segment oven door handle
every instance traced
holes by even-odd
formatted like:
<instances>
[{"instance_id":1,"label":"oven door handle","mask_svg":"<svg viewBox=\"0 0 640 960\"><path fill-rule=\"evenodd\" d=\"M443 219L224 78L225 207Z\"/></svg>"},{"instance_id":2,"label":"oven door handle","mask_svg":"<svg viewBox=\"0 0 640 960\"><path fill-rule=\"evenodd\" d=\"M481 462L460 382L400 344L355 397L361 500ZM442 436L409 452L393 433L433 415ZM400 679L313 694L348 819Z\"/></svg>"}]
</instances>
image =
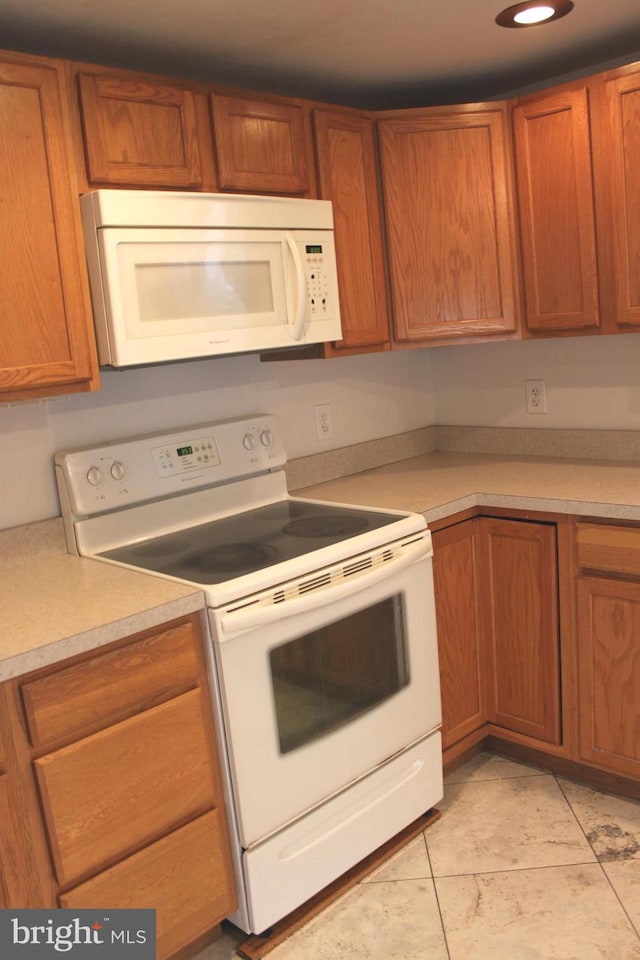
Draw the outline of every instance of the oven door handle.
<instances>
[{"instance_id":1,"label":"oven door handle","mask_svg":"<svg viewBox=\"0 0 640 960\"><path fill-rule=\"evenodd\" d=\"M422 559L432 555L430 538L426 537L407 546L399 557L386 561L373 571L354 575L347 580L336 585L321 586L301 597L266 606L257 606L224 613L220 616L218 622L221 633L229 635L242 633L248 630L265 626L288 617L308 612L319 608L325 603L329 603L353 596L386 580Z\"/></svg>"}]
</instances>

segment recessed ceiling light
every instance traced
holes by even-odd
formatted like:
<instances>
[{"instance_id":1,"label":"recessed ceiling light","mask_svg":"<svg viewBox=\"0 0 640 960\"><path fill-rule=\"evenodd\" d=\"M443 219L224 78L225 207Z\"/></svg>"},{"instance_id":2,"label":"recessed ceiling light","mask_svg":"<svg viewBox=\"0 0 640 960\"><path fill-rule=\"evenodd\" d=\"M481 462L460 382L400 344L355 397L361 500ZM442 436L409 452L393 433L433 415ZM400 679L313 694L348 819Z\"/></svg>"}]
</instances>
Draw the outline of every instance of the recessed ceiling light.
<instances>
[{"instance_id":1,"label":"recessed ceiling light","mask_svg":"<svg viewBox=\"0 0 640 960\"><path fill-rule=\"evenodd\" d=\"M568 14L574 7L572 0L549 0L545 3L534 0L529 0L510 6L499 13L494 21L501 26L511 28L517 28L528 27L556 20Z\"/></svg>"}]
</instances>

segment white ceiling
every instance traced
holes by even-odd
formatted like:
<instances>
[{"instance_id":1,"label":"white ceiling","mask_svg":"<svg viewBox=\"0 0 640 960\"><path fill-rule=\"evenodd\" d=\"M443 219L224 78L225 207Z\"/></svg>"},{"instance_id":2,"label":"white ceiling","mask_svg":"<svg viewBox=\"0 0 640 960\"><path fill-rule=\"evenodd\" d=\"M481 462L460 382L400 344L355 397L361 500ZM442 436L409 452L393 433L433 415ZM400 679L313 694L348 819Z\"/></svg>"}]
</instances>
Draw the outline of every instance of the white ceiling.
<instances>
[{"instance_id":1,"label":"white ceiling","mask_svg":"<svg viewBox=\"0 0 640 960\"><path fill-rule=\"evenodd\" d=\"M640 0L576 0L573 12L564 19L527 29L503 29L494 24L495 15L510 1L492 0L0 0L0 46L193 78L370 107L386 107L481 99L589 68L640 59Z\"/></svg>"}]
</instances>

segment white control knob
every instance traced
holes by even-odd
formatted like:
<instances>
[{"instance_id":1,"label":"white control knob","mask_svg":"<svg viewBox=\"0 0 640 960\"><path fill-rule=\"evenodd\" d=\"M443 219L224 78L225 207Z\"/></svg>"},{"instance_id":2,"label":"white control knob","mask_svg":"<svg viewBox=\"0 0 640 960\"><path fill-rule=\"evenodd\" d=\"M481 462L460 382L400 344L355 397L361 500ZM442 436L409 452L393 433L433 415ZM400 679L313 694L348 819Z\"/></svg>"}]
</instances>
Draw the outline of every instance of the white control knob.
<instances>
[{"instance_id":1,"label":"white control knob","mask_svg":"<svg viewBox=\"0 0 640 960\"><path fill-rule=\"evenodd\" d=\"M266 429L261 432L260 438L262 445L266 447L270 446L273 442L273 433L268 429Z\"/></svg>"},{"instance_id":2,"label":"white control knob","mask_svg":"<svg viewBox=\"0 0 640 960\"><path fill-rule=\"evenodd\" d=\"M245 449L249 451L253 450L255 443L254 437L250 434L246 434L243 438L243 445Z\"/></svg>"},{"instance_id":3,"label":"white control knob","mask_svg":"<svg viewBox=\"0 0 640 960\"><path fill-rule=\"evenodd\" d=\"M97 486L101 481L102 477L100 469L96 466L91 466L87 472L86 476L87 482L93 486Z\"/></svg>"},{"instance_id":4,"label":"white control knob","mask_svg":"<svg viewBox=\"0 0 640 960\"><path fill-rule=\"evenodd\" d=\"M124 464L120 461L115 460L112 464L110 470L111 475L114 479L118 481L123 479L126 473L126 468Z\"/></svg>"}]
</instances>

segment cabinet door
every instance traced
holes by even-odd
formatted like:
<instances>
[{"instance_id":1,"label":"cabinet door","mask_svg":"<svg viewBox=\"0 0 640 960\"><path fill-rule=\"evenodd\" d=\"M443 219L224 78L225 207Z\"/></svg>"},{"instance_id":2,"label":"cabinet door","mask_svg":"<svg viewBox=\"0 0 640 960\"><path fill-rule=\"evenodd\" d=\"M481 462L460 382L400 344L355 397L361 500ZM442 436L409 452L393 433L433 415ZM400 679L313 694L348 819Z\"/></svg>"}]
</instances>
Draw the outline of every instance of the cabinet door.
<instances>
[{"instance_id":1,"label":"cabinet door","mask_svg":"<svg viewBox=\"0 0 640 960\"><path fill-rule=\"evenodd\" d=\"M578 618L580 705L580 751L582 759L617 773L640 779L640 585L636 582L626 582L593 577L579 577L578 582Z\"/></svg>"},{"instance_id":2,"label":"cabinet door","mask_svg":"<svg viewBox=\"0 0 640 960\"><path fill-rule=\"evenodd\" d=\"M488 713L490 722L555 745L561 743L559 641L556 530L554 524L482 518L480 543L480 587L482 596L484 629L487 641L488 679Z\"/></svg>"},{"instance_id":3,"label":"cabinet door","mask_svg":"<svg viewBox=\"0 0 640 960\"><path fill-rule=\"evenodd\" d=\"M521 228L521 241L525 304L525 322L528 331L538 333L573 331L595 331L599 325L599 319L592 169L587 90L579 87L528 98L513 110L516 176Z\"/></svg>"},{"instance_id":4,"label":"cabinet door","mask_svg":"<svg viewBox=\"0 0 640 960\"><path fill-rule=\"evenodd\" d=\"M640 328L640 71L636 65L596 79L592 84L595 191L598 222L598 249L601 268L600 278L603 319L606 331L623 332Z\"/></svg>"},{"instance_id":5,"label":"cabinet door","mask_svg":"<svg viewBox=\"0 0 640 960\"><path fill-rule=\"evenodd\" d=\"M0 62L0 261L4 265L0 273L0 400L51 393L90 389L98 385L93 335L90 331L91 312L80 232L80 212L70 173L73 167L70 135L62 107L60 67L53 62L23 60Z\"/></svg>"},{"instance_id":6,"label":"cabinet door","mask_svg":"<svg viewBox=\"0 0 640 960\"><path fill-rule=\"evenodd\" d=\"M433 568L443 717L442 730L443 748L447 748L486 723L484 686L482 678L483 653L481 647L477 561L478 519L473 519L433 533Z\"/></svg>"},{"instance_id":7,"label":"cabinet door","mask_svg":"<svg viewBox=\"0 0 640 960\"><path fill-rule=\"evenodd\" d=\"M142 76L130 80L106 74L80 73L78 78L88 179L90 183L118 186L169 187L201 187L202 179L194 98L189 90L157 83Z\"/></svg>"},{"instance_id":8,"label":"cabinet door","mask_svg":"<svg viewBox=\"0 0 640 960\"><path fill-rule=\"evenodd\" d=\"M334 219L340 302L343 335L342 340L335 344L336 352L355 348L383 348L389 340L385 276L373 130L373 121L368 117L316 109L313 116L316 141L316 151L320 198L332 200Z\"/></svg>"},{"instance_id":9,"label":"cabinet door","mask_svg":"<svg viewBox=\"0 0 640 960\"><path fill-rule=\"evenodd\" d=\"M12 789L11 779L8 774L0 775L0 908L23 907L32 903L28 881L29 871L21 844L22 829L18 813L18 805Z\"/></svg>"},{"instance_id":10,"label":"cabinet door","mask_svg":"<svg viewBox=\"0 0 640 960\"><path fill-rule=\"evenodd\" d=\"M115 908L154 908L157 912L157 960L172 956L211 930L212 926L235 909L235 898L230 871L220 868L226 857L225 825L219 811L213 810L174 831L146 848L59 897L60 907L72 909L96 909L108 905Z\"/></svg>"},{"instance_id":11,"label":"cabinet door","mask_svg":"<svg viewBox=\"0 0 640 960\"><path fill-rule=\"evenodd\" d=\"M214 94L212 98L214 132L219 184L221 189L280 194L307 194L310 189L309 172L303 110L301 106L293 102L252 99Z\"/></svg>"},{"instance_id":12,"label":"cabinet door","mask_svg":"<svg viewBox=\"0 0 640 960\"><path fill-rule=\"evenodd\" d=\"M508 150L506 105L482 105L454 108L435 108L395 118L388 117L379 122L381 157L395 338L401 341L425 341L515 333L516 326L515 245L512 216L512 194Z\"/></svg>"}]
</instances>

